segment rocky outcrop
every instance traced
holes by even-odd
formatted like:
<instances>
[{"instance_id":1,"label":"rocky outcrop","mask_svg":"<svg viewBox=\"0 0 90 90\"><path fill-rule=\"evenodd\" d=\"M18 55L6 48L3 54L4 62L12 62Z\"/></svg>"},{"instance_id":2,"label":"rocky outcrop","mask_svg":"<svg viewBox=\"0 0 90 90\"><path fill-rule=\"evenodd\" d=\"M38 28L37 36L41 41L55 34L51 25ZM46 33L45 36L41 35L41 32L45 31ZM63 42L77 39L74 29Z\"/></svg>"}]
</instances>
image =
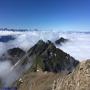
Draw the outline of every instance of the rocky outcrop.
<instances>
[{"instance_id":1,"label":"rocky outcrop","mask_svg":"<svg viewBox=\"0 0 90 90\"><path fill-rule=\"evenodd\" d=\"M13 57L15 56L20 57L22 57L25 53L26 52L19 48L12 48L14 49L10 49L6 52Z\"/></svg>"},{"instance_id":2,"label":"rocky outcrop","mask_svg":"<svg viewBox=\"0 0 90 90\"><path fill-rule=\"evenodd\" d=\"M9 60L13 65L19 60L26 54L26 52L19 48L12 48L11 50L10 48L7 52L2 55L2 57L0 57L1 62L2 61Z\"/></svg>"},{"instance_id":3,"label":"rocky outcrop","mask_svg":"<svg viewBox=\"0 0 90 90\"><path fill-rule=\"evenodd\" d=\"M74 71L70 74L62 78L61 77L57 80L56 81L56 86L54 83L54 88L51 90L90 90L90 60L86 60L88 61L84 61L80 63Z\"/></svg>"},{"instance_id":4,"label":"rocky outcrop","mask_svg":"<svg viewBox=\"0 0 90 90\"><path fill-rule=\"evenodd\" d=\"M86 61L80 62L77 66L73 71L72 73L68 74L60 73L42 72L43 73L39 72L36 72L32 73L34 72L29 72L22 77L23 82L18 89L19 90L31 90L29 89L34 90L90 90L90 60L88 60Z\"/></svg>"},{"instance_id":5,"label":"rocky outcrop","mask_svg":"<svg viewBox=\"0 0 90 90\"><path fill-rule=\"evenodd\" d=\"M37 67L38 68L42 69L42 71L57 72L62 72L64 71L71 72L73 69L74 68L78 65L79 61L75 60L73 57L59 49L55 47L55 45L50 41L45 42L41 40L36 43L38 44L36 44L28 51L29 55L30 56L31 56L35 57L34 62L34 64L32 66L32 70L37 71Z\"/></svg>"},{"instance_id":6,"label":"rocky outcrop","mask_svg":"<svg viewBox=\"0 0 90 90\"><path fill-rule=\"evenodd\" d=\"M61 43L66 43L68 40L69 42L69 40L62 37L54 42L56 43L54 44L61 45L63 44Z\"/></svg>"}]
</instances>

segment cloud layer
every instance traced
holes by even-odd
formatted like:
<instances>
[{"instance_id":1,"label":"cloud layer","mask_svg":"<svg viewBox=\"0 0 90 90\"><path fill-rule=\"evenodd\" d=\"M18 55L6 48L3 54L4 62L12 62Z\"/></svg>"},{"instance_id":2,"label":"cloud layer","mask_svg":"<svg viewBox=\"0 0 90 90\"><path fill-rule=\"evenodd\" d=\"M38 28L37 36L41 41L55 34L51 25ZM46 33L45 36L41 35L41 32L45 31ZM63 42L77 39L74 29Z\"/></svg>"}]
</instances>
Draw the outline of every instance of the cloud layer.
<instances>
[{"instance_id":1,"label":"cloud layer","mask_svg":"<svg viewBox=\"0 0 90 90\"><path fill-rule=\"evenodd\" d=\"M9 49L16 47L18 47L26 51L29 49L41 39L45 41L50 40L54 43L55 41L56 40L60 38L61 37L63 37L70 40L66 43L63 43L62 46L58 45L56 45L56 47L61 49L72 56L80 61L88 59L90 59L90 34L86 33L63 33L54 31L50 32L52 31L37 31L21 32L16 32L4 31L4 33L1 33L0 31L0 36L7 35L11 35L16 39L5 43L4 42L0 42L0 56ZM2 78L4 85L4 86L8 86L12 84L12 82L14 82L22 73L24 69L23 69L19 66L15 69L11 71L10 70L13 66L10 64L12 63L8 61L10 60L5 60L4 62L0 61L0 78ZM28 66L24 68L28 68L30 67L30 63L29 65L26 65Z\"/></svg>"},{"instance_id":2,"label":"cloud layer","mask_svg":"<svg viewBox=\"0 0 90 90\"><path fill-rule=\"evenodd\" d=\"M4 32L4 35L13 35L16 39L12 41L10 41L7 43L2 43L1 41L0 46L1 53L5 52L7 49L15 47L19 47L26 51L41 39L45 41L50 40L53 42L61 37L63 37L69 39L70 41L64 44L63 43L61 47L60 45L58 46L57 47L68 53L77 59L82 60L90 59L90 54L89 56L90 50L90 32L89 34L87 33L74 33L76 32L72 33L66 33L68 32L64 33L62 31L62 33L58 31L36 31L20 32L11 32L9 31L7 32L8 31ZM3 34L2 32L2 34L0 33L2 36Z\"/></svg>"}]
</instances>

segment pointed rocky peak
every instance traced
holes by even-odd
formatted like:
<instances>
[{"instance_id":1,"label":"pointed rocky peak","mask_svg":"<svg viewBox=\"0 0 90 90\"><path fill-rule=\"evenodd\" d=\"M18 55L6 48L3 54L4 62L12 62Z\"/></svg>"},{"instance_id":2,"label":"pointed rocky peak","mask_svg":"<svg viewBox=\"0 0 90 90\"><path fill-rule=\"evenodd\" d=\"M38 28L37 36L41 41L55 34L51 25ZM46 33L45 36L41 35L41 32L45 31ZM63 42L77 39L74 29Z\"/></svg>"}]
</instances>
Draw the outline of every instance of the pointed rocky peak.
<instances>
[{"instance_id":1,"label":"pointed rocky peak","mask_svg":"<svg viewBox=\"0 0 90 90\"><path fill-rule=\"evenodd\" d=\"M75 68L79 62L79 61L76 60L68 54L63 51L60 49L55 47L55 46L52 42L48 40L49 41L45 42L41 40L40 40L27 52L31 54L28 55L31 56L35 57L34 64L34 69L37 69L37 67L41 68L42 70L42 71L57 72L65 71L66 70L70 72L74 69L72 68ZM38 70L34 70L36 71Z\"/></svg>"},{"instance_id":2,"label":"pointed rocky peak","mask_svg":"<svg viewBox=\"0 0 90 90\"><path fill-rule=\"evenodd\" d=\"M33 47L28 50L29 56L34 55L40 55L47 47L49 45L42 40L39 40Z\"/></svg>"},{"instance_id":3,"label":"pointed rocky peak","mask_svg":"<svg viewBox=\"0 0 90 90\"><path fill-rule=\"evenodd\" d=\"M69 41L69 40L62 37L55 41L55 44L60 45L63 43L64 43L68 41Z\"/></svg>"}]
</instances>

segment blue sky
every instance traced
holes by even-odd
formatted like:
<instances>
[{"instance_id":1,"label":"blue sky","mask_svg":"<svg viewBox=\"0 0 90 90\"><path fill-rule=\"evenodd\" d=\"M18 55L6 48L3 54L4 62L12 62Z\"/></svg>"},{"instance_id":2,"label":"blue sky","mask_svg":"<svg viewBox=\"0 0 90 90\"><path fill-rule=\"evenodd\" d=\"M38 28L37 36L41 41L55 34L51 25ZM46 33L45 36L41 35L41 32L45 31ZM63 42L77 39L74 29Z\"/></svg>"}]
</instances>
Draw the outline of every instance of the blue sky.
<instances>
[{"instance_id":1,"label":"blue sky","mask_svg":"<svg viewBox=\"0 0 90 90\"><path fill-rule=\"evenodd\" d=\"M15 28L37 28L41 30L52 30L73 31L90 31L90 0L0 0L0 27Z\"/></svg>"}]
</instances>

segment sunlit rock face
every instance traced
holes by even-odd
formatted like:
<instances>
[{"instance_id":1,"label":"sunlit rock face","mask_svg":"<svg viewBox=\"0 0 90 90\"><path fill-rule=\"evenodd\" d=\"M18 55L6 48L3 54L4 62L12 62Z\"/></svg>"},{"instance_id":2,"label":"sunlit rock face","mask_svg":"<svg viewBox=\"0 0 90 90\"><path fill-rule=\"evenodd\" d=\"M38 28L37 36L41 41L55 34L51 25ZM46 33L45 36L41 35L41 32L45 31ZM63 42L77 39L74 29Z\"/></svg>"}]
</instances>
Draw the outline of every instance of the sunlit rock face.
<instances>
[{"instance_id":1,"label":"sunlit rock face","mask_svg":"<svg viewBox=\"0 0 90 90\"><path fill-rule=\"evenodd\" d=\"M54 83L55 87L54 85L55 89L54 87L53 90L89 90L90 88L90 60L86 60L88 61L84 61L80 63L74 71L70 74L66 76L63 77L65 78L58 78L56 81L56 86Z\"/></svg>"}]
</instances>

